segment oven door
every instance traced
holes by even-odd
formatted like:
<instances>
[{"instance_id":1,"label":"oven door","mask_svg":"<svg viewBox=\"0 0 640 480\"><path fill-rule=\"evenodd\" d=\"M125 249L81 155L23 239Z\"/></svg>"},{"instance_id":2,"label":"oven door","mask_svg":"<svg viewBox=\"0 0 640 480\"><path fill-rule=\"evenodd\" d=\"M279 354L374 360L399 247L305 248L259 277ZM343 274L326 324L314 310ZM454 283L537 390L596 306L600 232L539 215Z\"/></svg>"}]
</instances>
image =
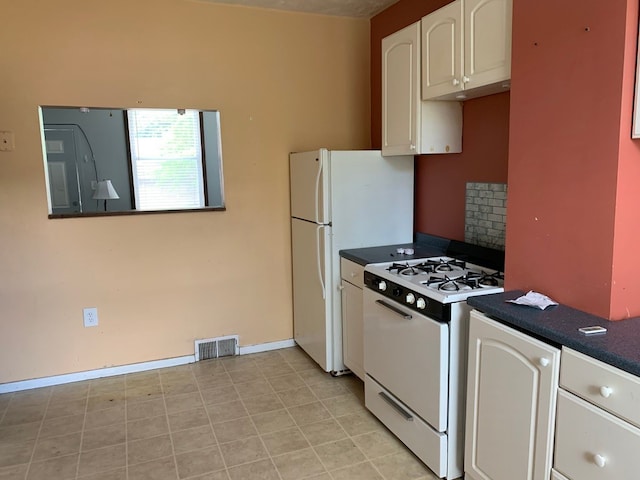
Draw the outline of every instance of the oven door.
<instances>
[{"instance_id":1,"label":"oven door","mask_svg":"<svg viewBox=\"0 0 640 480\"><path fill-rule=\"evenodd\" d=\"M437 431L444 432L447 428L447 411L449 356L449 327L447 323L439 322L409 309L400 304L382 296L369 288L365 288L363 308L364 316L364 362L365 372L394 396Z\"/></svg>"}]
</instances>

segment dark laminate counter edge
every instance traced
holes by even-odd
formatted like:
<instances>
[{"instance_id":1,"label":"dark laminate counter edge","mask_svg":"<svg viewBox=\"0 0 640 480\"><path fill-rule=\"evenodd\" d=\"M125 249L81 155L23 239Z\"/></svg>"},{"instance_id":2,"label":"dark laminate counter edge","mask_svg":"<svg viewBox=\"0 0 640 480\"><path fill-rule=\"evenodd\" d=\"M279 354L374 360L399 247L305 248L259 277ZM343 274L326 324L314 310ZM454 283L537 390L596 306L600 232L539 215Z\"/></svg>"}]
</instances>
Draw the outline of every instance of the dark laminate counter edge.
<instances>
[{"instance_id":1,"label":"dark laminate counter edge","mask_svg":"<svg viewBox=\"0 0 640 480\"><path fill-rule=\"evenodd\" d=\"M402 262L413 259L417 259L444 255L445 251L432 246L426 246L415 243L407 243L403 244L365 248L342 250L339 252L341 257L355 262L363 266L374 263L393 262ZM401 254L397 253L397 248L414 248L414 255Z\"/></svg>"},{"instance_id":2,"label":"dark laminate counter edge","mask_svg":"<svg viewBox=\"0 0 640 480\"><path fill-rule=\"evenodd\" d=\"M634 318L618 321L612 321L563 305L553 306L543 310L505 302L525 294L521 291L510 291L504 293L471 297L466 301L469 305L499 322L554 344L565 346L618 368L634 375L640 376L640 318ZM600 325L608 329L607 334L587 336L578 332L579 327Z\"/></svg>"},{"instance_id":3,"label":"dark laminate counter edge","mask_svg":"<svg viewBox=\"0 0 640 480\"><path fill-rule=\"evenodd\" d=\"M406 243L400 244L340 250L340 256L364 266L372 263L395 262L401 262L414 259L418 259L445 255L451 241L444 238L417 232L413 243ZM397 253L397 248L413 248L415 252L411 255Z\"/></svg>"}]
</instances>

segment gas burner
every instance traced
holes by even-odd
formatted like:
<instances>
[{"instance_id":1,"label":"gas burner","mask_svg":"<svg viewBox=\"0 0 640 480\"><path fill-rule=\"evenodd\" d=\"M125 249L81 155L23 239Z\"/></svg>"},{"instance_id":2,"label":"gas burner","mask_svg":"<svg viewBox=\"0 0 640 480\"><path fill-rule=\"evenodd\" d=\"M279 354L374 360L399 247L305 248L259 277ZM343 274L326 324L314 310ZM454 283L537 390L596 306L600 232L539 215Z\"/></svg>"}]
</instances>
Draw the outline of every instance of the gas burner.
<instances>
[{"instance_id":1,"label":"gas burner","mask_svg":"<svg viewBox=\"0 0 640 480\"><path fill-rule=\"evenodd\" d=\"M466 274L465 281L469 284L474 288L479 288L483 287L487 288L492 287L496 287L500 286L500 281L504 280L504 276L501 272L489 273L482 271L477 272L471 271Z\"/></svg>"},{"instance_id":2,"label":"gas burner","mask_svg":"<svg viewBox=\"0 0 640 480\"><path fill-rule=\"evenodd\" d=\"M401 275L408 276L412 276L417 275L420 273L417 269L412 267L409 267L405 269L400 271L399 274Z\"/></svg>"},{"instance_id":3,"label":"gas burner","mask_svg":"<svg viewBox=\"0 0 640 480\"><path fill-rule=\"evenodd\" d=\"M433 265L426 262L421 262L423 263L416 264L411 267L415 269L416 269L423 273L433 273L434 271L434 267Z\"/></svg>"},{"instance_id":4,"label":"gas burner","mask_svg":"<svg viewBox=\"0 0 640 480\"><path fill-rule=\"evenodd\" d=\"M439 265L435 267L435 271L440 273L445 272L463 271L463 268L449 263L444 263L446 264Z\"/></svg>"},{"instance_id":5,"label":"gas burner","mask_svg":"<svg viewBox=\"0 0 640 480\"><path fill-rule=\"evenodd\" d=\"M388 266L386 270L392 273L394 273L398 274L402 271L411 267L409 265L408 263L401 264L403 263L392 263L392 264Z\"/></svg>"},{"instance_id":6,"label":"gas burner","mask_svg":"<svg viewBox=\"0 0 640 480\"><path fill-rule=\"evenodd\" d=\"M466 290L474 288L466 283L464 277L459 276L459 277L450 278L449 276L445 275L441 277L436 276L432 276L425 282L421 282L425 285L432 288L446 292L456 292L462 290Z\"/></svg>"},{"instance_id":7,"label":"gas burner","mask_svg":"<svg viewBox=\"0 0 640 480\"><path fill-rule=\"evenodd\" d=\"M407 264L409 263L402 264L394 263L386 269L390 272L405 276L414 276L423 273L431 273L434 271L434 267L429 264L423 263L412 265Z\"/></svg>"},{"instance_id":8,"label":"gas burner","mask_svg":"<svg viewBox=\"0 0 640 480\"><path fill-rule=\"evenodd\" d=\"M435 260L428 260L424 263L429 266L434 270L430 270L440 273L449 272L462 272L466 267L466 262L454 259L437 259Z\"/></svg>"}]
</instances>

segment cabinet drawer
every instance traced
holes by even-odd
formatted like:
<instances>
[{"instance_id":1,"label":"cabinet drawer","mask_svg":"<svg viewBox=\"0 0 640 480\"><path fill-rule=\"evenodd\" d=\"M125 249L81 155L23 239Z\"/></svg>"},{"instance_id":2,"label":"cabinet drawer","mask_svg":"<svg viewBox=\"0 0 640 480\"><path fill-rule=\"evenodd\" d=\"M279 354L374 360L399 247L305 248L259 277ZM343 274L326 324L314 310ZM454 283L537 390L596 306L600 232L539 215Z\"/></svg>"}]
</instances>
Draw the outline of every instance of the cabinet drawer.
<instances>
[{"instance_id":1,"label":"cabinet drawer","mask_svg":"<svg viewBox=\"0 0 640 480\"><path fill-rule=\"evenodd\" d=\"M558 406L556 430L556 442L554 468L568 478L583 480L616 480L637 478L640 470L640 429L633 426L564 390L560 389L558 395Z\"/></svg>"},{"instance_id":2,"label":"cabinet drawer","mask_svg":"<svg viewBox=\"0 0 640 480\"><path fill-rule=\"evenodd\" d=\"M562 387L620 417L640 428L640 379L635 376L580 353L570 349L564 348L562 354L560 377L560 383Z\"/></svg>"},{"instance_id":3,"label":"cabinet drawer","mask_svg":"<svg viewBox=\"0 0 640 480\"><path fill-rule=\"evenodd\" d=\"M365 403L367 408L390 430L423 462L439 477L444 477L447 473L447 438L446 434L435 431L429 425L403 404L398 401L393 395L369 376L365 374Z\"/></svg>"},{"instance_id":4,"label":"cabinet drawer","mask_svg":"<svg viewBox=\"0 0 640 480\"><path fill-rule=\"evenodd\" d=\"M364 288L364 267L352 261L342 258L341 257L340 264L341 278L356 286L360 288Z\"/></svg>"}]
</instances>

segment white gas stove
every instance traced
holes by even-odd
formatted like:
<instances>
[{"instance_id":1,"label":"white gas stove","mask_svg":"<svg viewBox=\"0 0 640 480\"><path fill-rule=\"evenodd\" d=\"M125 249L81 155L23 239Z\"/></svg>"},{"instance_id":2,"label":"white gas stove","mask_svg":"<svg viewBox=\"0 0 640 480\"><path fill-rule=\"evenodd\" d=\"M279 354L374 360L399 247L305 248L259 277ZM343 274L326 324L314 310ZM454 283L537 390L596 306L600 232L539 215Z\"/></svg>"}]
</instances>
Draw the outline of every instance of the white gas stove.
<instances>
[{"instance_id":1,"label":"white gas stove","mask_svg":"<svg viewBox=\"0 0 640 480\"><path fill-rule=\"evenodd\" d=\"M471 296L503 292L504 277L501 272L447 256L366 265L364 275L364 291L365 405L439 477L453 479L463 477L464 415L469 308L464 300Z\"/></svg>"},{"instance_id":2,"label":"white gas stove","mask_svg":"<svg viewBox=\"0 0 640 480\"><path fill-rule=\"evenodd\" d=\"M492 293L499 293L503 291L504 278L501 272L476 265L449 257L444 256L424 259L415 259L404 262L388 262L368 265L365 269L365 278L369 278L372 287L387 296L394 297L398 302L410 305L415 305L419 310L422 303L417 301L423 296L443 304L461 301L471 296L482 295Z\"/></svg>"}]
</instances>

